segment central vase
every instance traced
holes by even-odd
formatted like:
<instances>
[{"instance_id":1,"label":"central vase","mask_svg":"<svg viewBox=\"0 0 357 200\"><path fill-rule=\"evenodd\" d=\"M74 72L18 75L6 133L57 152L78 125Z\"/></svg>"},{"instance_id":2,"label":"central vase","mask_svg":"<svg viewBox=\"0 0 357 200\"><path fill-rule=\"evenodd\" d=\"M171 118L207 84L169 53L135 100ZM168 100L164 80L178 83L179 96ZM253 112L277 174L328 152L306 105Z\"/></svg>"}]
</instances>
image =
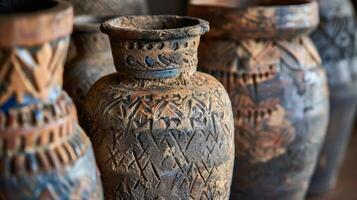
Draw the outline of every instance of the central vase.
<instances>
[{"instance_id":1,"label":"central vase","mask_svg":"<svg viewBox=\"0 0 357 200\"><path fill-rule=\"evenodd\" d=\"M277 0L235 2L227 0L217 1L219 6L214 5L214 1L209 1L210 5L202 5L203 1L194 1L189 10L190 15L206 19L210 22L212 30L201 42L199 50L199 65L201 69L217 77L223 84L229 92L234 110L235 120L235 135L236 155L231 198L241 200L263 199L272 200L302 200L306 194L310 181L326 131L329 107L327 83L324 69L321 66L320 57L314 45L308 37L308 33L315 29L319 22L317 2L302 0L281 1Z\"/></svg>"},{"instance_id":2,"label":"central vase","mask_svg":"<svg viewBox=\"0 0 357 200\"><path fill-rule=\"evenodd\" d=\"M117 73L103 77L92 86L85 101L85 109L90 122L91 134L97 160L102 176L106 199L228 199L230 191L234 157L234 125L231 104L227 93L222 85L215 79L207 74L196 72L197 64L197 50L201 35L208 31L209 27L207 22L196 18L172 16L130 16L113 19L102 24L101 30L109 35L112 50Z\"/></svg>"},{"instance_id":3,"label":"central vase","mask_svg":"<svg viewBox=\"0 0 357 200\"><path fill-rule=\"evenodd\" d=\"M2 1L0 8L0 200L48 199L55 200L78 199L103 199L103 191L90 140L79 126L75 107L72 101L62 89L63 66L65 61L70 34L72 30L73 13L71 5L62 1L50 0L45 1L41 0L20 0L16 1Z\"/></svg>"}]
</instances>

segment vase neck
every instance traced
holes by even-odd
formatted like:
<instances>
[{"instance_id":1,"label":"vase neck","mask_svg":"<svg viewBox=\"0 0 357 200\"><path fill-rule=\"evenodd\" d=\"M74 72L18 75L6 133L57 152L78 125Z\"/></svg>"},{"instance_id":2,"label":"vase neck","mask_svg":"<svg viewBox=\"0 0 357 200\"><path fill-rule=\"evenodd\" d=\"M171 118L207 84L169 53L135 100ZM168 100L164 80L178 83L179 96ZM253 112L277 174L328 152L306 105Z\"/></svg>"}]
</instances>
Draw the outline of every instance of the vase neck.
<instances>
[{"instance_id":1,"label":"vase neck","mask_svg":"<svg viewBox=\"0 0 357 200\"><path fill-rule=\"evenodd\" d=\"M111 40L111 44L112 48L115 65L118 73L138 79L164 79L189 76L193 75L197 69L197 51L200 39L200 36L190 37L160 41L144 40L119 40L115 39Z\"/></svg>"},{"instance_id":2,"label":"vase neck","mask_svg":"<svg viewBox=\"0 0 357 200\"><path fill-rule=\"evenodd\" d=\"M89 56L91 57L96 54L101 54L106 53L110 54L110 46L109 41L107 36L99 31L97 32L82 32L78 31L73 33L72 38L75 44L77 52L78 52L78 56Z\"/></svg>"}]
</instances>

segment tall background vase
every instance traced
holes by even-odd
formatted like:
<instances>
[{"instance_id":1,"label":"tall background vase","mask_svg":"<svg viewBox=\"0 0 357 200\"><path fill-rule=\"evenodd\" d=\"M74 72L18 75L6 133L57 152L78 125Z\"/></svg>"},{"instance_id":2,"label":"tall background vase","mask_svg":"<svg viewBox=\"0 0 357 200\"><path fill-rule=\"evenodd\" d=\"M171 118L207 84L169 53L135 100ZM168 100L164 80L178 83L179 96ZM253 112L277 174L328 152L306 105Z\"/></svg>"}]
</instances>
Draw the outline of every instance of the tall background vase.
<instances>
[{"instance_id":1,"label":"tall background vase","mask_svg":"<svg viewBox=\"0 0 357 200\"><path fill-rule=\"evenodd\" d=\"M80 123L83 128L87 127L86 120L83 115L83 102L91 86L99 79L104 76L115 72L113 60L109 40L106 34L103 34L100 30L100 24L113 17L95 16L87 15L85 16L76 16L74 24L74 32L72 35L72 39L76 47L78 52L74 58L69 62L66 65L64 76L64 88L73 99L79 114Z\"/></svg>"},{"instance_id":2,"label":"tall background vase","mask_svg":"<svg viewBox=\"0 0 357 200\"><path fill-rule=\"evenodd\" d=\"M131 15L140 15L148 13L147 2L146 0L64 0L69 2L73 5L74 9L75 15L87 15L98 16ZM77 52L76 47L73 41L71 41L70 46L68 53L67 62L71 61L75 57Z\"/></svg>"},{"instance_id":3,"label":"tall background vase","mask_svg":"<svg viewBox=\"0 0 357 200\"><path fill-rule=\"evenodd\" d=\"M328 92L325 72L321 65L320 57L308 35L318 24L318 6L316 2L292 0L282 4L281 1L267 1L260 4L249 1L234 4L230 1L218 1L220 6L215 6L213 1L210 5L192 4L189 9L189 15L206 19L210 22L212 30L202 39L199 51L199 65L203 71L210 73L220 80L228 91L232 102L235 119L235 141L236 149L235 166L232 184L231 198L242 200L260 199L289 200L303 200L308 189L310 179L313 173L326 131L328 119Z\"/></svg>"},{"instance_id":4,"label":"tall background vase","mask_svg":"<svg viewBox=\"0 0 357 200\"><path fill-rule=\"evenodd\" d=\"M72 4L74 8L75 15L120 15L141 14L145 14L148 12L147 8L147 4L146 0L65 0Z\"/></svg>"},{"instance_id":5,"label":"tall background vase","mask_svg":"<svg viewBox=\"0 0 357 200\"><path fill-rule=\"evenodd\" d=\"M326 192L335 186L337 179L339 169L342 163L352 130L356 113L357 95L357 27L352 3L348 0L319 0L321 22L317 30L312 34L312 38L316 45L322 57L323 64L326 69L328 78L330 93L330 118L327 135L324 144L315 173L312 180L309 192L311 194L318 194Z\"/></svg>"},{"instance_id":6,"label":"tall background vase","mask_svg":"<svg viewBox=\"0 0 357 200\"><path fill-rule=\"evenodd\" d=\"M90 90L85 101L85 111L88 115L91 122L91 133L98 164L102 174L106 199L210 199L227 200L229 196L233 166L234 154L234 142L233 117L230 100L223 86L214 78L206 74L196 72L197 64L197 52L200 36L208 31L208 22L194 18L173 16L129 16L111 20L102 25L102 30L108 34L110 38L117 73L106 76L97 81Z\"/></svg>"},{"instance_id":7,"label":"tall background vase","mask_svg":"<svg viewBox=\"0 0 357 200\"><path fill-rule=\"evenodd\" d=\"M66 56L72 24L73 12L71 6L65 2L35 0L31 1L6 1L0 8L0 125L0 199L102 199L102 188L91 145L89 139L78 125L77 121L76 110L70 98L62 89L63 64Z\"/></svg>"}]
</instances>

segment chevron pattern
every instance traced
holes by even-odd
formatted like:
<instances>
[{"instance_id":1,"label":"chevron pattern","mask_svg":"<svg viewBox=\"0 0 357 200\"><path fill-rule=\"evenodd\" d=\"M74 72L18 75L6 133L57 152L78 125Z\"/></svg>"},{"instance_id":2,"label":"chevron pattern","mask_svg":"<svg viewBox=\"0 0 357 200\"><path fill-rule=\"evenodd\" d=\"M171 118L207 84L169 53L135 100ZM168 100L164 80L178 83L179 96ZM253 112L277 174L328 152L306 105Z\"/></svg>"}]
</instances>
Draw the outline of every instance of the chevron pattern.
<instances>
[{"instance_id":1,"label":"chevron pattern","mask_svg":"<svg viewBox=\"0 0 357 200\"><path fill-rule=\"evenodd\" d=\"M12 49L1 49L0 52L0 106L7 102L14 95L18 104L22 104L25 102L25 98L29 96L38 100L48 101L53 91L60 89L62 85L63 65L66 55L68 43L68 38L64 38L51 43L46 43L40 46L32 48L25 48L19 47Z\"/></svg>"}]
</instances>

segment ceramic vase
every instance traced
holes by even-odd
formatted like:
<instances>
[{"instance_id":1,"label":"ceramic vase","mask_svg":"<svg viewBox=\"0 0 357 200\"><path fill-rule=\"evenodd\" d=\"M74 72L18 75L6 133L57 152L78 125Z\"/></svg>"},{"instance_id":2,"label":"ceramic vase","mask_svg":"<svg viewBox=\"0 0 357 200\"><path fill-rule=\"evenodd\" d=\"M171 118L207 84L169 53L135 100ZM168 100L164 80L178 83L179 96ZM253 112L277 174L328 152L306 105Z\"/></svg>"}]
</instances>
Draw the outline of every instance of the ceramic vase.
<instances>
[{"instance_id":1,"label":"ceramic vase","mask_svg":"<svg viewBox=\"0 0 357 200\"><path fill-rule=\"evenodd\" d=\"M0 124L0 199L102 199L103 194L99 174L97 169L91 144L88 138L78 125L75 107L70 98L62 89L63 64L66 56L69 39L69 35L72 30L73 11L70 5L61 1L47 0L23 1L9 1L0 7Z\"/></svg>"},{"instance_id":2,"label":"ceramic vase","mask_svg":"<svg viewBox=\"0 0 357 200\"><path fill-rule=\"evenodd\" d=\"M212 29L202 41L199 50L199 65L203 71L210 73L220 80L228 91L232 102L235 119L235 165L232 186L231 199L247 200L256 199L279 200L302 200L306 195L311 177L322 145L327 127L329 104L326 75L317 50L308 35L319 23L317 2L312 1L291 0L287 2L275 1L256 3L249 1L234 5L230 4L217 6L192 4L189 9L189 15L204 18L210 22Z\"/></svg>"},{"instance_id":3,"label":"ceramic vase","mask_svg":"<svg viewBox=\"0 0 357 200\"><path fill-rule=\"evenodd\" d=\"M207 22L196 18L172 16L130 16L118 18L105 22L100 29L109 35L117 73L103 77L92 86L85 101L85 110L91 123L91 133L98 164L102 174L106 199L228 199L230 190L234 158L234 129L232 109L228 94L222 85L215 79L207 74L196 72L197 64L197 50L201 35L208 31L209 27Z\"/></svg>"},{"instance_id":4,"label":"ceramic vase","mask_svg":"<svg viewBox=\"0 0 357 200\"><path fill-rule=\"evenodd\" d=\"M142 14L146 14L147 12L147 4L146 0L65 0L72 4L74 8L75 15L119 15Z\"/></svg>"},{"instance_id":5,"label":"ceramic vase","mask_svg":"<svg viewBox=\"0 0 357 200\"><path fill-rule=\"evenodd\" d=\"M312 38L316 45L322 57L323 64L326 69L328 78L330 94L330 120L326 137L316 170L311 183L309 193L312 194L319 194L324 193L335 186L339 169L342 163L355 120L357 100L357 37L356 33L357 29L354 11L350 0L324 0L319 2L321 22L317 30L312 34Z\"/></svg>"},{"instance_id":6,"label":"ceramic vase","mask_svg":"<svg viewBox=\"0 0 357 200\"><path fill-rule=\"evenodd\" d=\"M66 64L64 75L64 88L72 98L77 108L80 122L83 128L87 127L86 122L83 116L83 102L91 86L100 78L111 73L115 73L115 70L108 37L100 31L100 24L113 17L87 16L77 16L74 21L74 31L72 35L72 39L77 49L77 54L70 62Z\"/></svg>"}]
</instances>

